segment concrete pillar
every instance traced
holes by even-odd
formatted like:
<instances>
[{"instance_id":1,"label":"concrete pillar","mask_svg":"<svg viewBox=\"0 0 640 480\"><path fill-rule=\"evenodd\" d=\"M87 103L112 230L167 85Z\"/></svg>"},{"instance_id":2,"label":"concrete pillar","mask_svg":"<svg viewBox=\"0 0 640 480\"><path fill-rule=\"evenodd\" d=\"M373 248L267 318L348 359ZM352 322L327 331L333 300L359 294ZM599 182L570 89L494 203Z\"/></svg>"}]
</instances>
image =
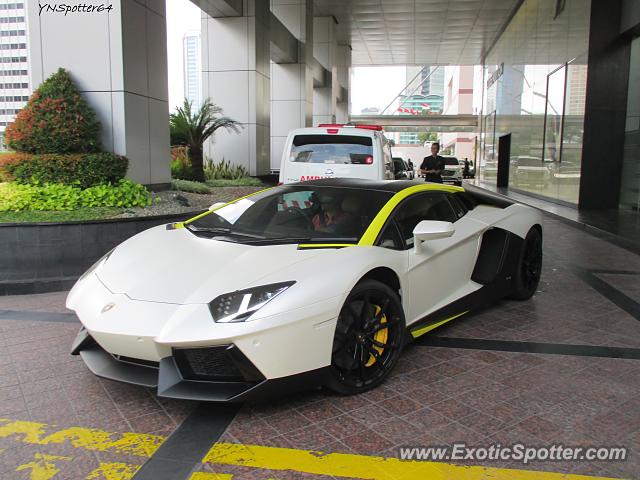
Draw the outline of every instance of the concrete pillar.
<instances>
[{"instance_id":1,"label":"concrete pillar","mask_svg":"<svg viewBox=\"0 0 640 480\"><path fill-rule=\"evenodd\" d=\"M336 107L336 123L347 123L349 119L350 91L350 78L351 56L351 47L348 45L338 45L336 49L334 71L333 77L336 79L337 85L335 88L341 92L338 96Z\"/></svg>"},{"instance_id":2,"label":"concrete pillar","mask_svg":"<svg viewBox=\"0 0 640 480\"><path fill-rule=\"evenodd\" d=\"M339 93L339 85L335 76L334 68L335 64L335 53L337 45L334 30L335 23L333 17L314 17L314 35L313 50L315 59L329 72L331 72L331 76L329 84L314 88L313 103L313 125L315 126L321 123L335 123L336 117L336 106Z\"/></svg>"},{"instance_id":3,"label":"concrete pillar","mask_svg":"<svg viewBox=\"0 0 640 480\"><path fill-rule=\"evenodd\" d=\"M140 3L132 0L111 0L111 11L60 13L44 10L40 13L38 0L27 0L27 8L31 78L34 88L60 67L66 68L96 113L102 125L102 142L105 149L128 157L130 163L127 177L150 186L170 183L167 68L165 0L157 0Z\"/></svg>"},{"instance_id":4,"label":"concrete pillar","mask_svg":"<svg viewBox=\"0 0 640 480\"><path fill-rule=\"evenodd\" d=\"M328 87L314 88L313 101L313 126L316 126L321 123L336 123L335 109L334 106L335 105L333 93L331 86Z\"/></svg>"},{"instance_id":5,"label":"concrete pillar","mask_svg":"<svg viewBox=\"0 0 640 480\"><path fill-rule=\"evenodd\" d=\"M202 46L203 98L209 98L224 110L224 115L242 123L243 128L240 134L218 130L213 139L205 144L204 154L217 163L223 159L246 167L251 175L264 175L269 173L270 120L270 69L269 4L262 0L247 0L244 6L244 16L214 18L202 13Z\"/></svg>"},{"instance_id":6,"label":"concrete pillar","mask_svg":"<svg viewBox=\"0 0 640 480\"><path fill-rule=\"evenodd\" d=\"M290 130L313 125L313 77L311 69L313 58L313 0L271 0L271 11L299 41L298 63L282 64L271 62L271 168L275 170L279 169L285 141Z\"/></svg>"}]
</instances>

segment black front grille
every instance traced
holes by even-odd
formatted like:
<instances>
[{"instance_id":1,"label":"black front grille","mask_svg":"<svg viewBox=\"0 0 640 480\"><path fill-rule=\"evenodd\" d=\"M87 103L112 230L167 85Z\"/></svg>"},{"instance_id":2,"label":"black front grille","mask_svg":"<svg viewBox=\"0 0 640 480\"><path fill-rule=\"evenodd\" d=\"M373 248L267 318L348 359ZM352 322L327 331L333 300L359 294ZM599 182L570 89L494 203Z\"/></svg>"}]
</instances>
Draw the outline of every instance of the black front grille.
<instances>
[{"instance_id":1,"label":"black front grille","mask_svg":"<svg viewBox=\"0 0 640 480\"><path fill-rule=\"evenodd\" d=\"M173 350L173 356L183 378L187 380L232 381L242 382L256 380L263 377L244 355L233 345L218 346L197 348L177 348Z\"/></svg>"}]
</instances>

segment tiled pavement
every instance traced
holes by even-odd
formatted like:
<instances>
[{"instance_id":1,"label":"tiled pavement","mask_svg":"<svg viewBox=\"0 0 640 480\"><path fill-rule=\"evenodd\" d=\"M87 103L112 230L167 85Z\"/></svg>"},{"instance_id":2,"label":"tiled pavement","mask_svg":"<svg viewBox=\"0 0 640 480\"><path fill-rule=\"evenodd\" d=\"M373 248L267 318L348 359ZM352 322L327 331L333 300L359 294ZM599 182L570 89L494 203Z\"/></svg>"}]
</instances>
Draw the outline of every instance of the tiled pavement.
<instances>
[{"instance_id":1,"label":"tiled pavement","mask_svg":"<svg viewBox=\"0 0 640 480\"><path fill-rule=\"evenodd\" d=\"M550 218L545 221L545 255L543 279L536 297L525 303L506 301L484 311L471 313L432 333L441 337L477 340L477 349L445 348L414 344L407 348L394 373L382 387L356 397L340 397L319 391L305 392L264 405L244 405L218 442L396 457L400 446L431 446L465 442L471 445L524 443L537 446L550 444L624 446L631 451L626 462L537 462L531 465L505 462L483 462L488 466L640 479L640 360L567 355L482 350L482 339L508 341L617 347L640 350L640 319L635 316L640 298L640 257ZM0 418L55 424L62 427L81 426L112 431L170 435L195 406L191 402L159 400L152 391L99 379L90 374L78 358L67 355L78 326L74 323L0 319ZM79 449L64 443L44 446L24 443L0 434L0 479L29 479L27 470L15 471L16 466L33 461L35 453L70 457L70 461L53 461L61 471L52 479L82 479L101 462L143 463L144 457ZM233 479L316 479L333 477L209 463L196 467L201 471L233 474ZM63 312L64 294L45 294L23 297L0 297L0 311ZM607 289L595 289L601 282ZM618 292L613 302L610 292Z\"/></svg>"}]
</instances>

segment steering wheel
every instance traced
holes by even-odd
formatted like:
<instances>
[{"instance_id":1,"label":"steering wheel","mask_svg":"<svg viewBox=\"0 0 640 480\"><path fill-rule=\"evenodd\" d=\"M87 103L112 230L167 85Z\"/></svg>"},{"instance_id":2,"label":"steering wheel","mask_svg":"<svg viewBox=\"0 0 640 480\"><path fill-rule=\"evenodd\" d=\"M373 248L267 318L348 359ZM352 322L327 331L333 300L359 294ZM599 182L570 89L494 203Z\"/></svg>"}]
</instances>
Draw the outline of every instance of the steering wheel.
<instances>
[{"instance_id":1,"label":"steering wheel","mask_svg":"<svg viewBox=\"0 0 640 480\"><path fill-rule=\"evenodd\" d=\"M306 225L306 230L309 231L313 230L313 225L311 219L305 214L301 208L292 206L288 208L284 211L295 216L303 218Z\"/></svg>"}]
</instances>

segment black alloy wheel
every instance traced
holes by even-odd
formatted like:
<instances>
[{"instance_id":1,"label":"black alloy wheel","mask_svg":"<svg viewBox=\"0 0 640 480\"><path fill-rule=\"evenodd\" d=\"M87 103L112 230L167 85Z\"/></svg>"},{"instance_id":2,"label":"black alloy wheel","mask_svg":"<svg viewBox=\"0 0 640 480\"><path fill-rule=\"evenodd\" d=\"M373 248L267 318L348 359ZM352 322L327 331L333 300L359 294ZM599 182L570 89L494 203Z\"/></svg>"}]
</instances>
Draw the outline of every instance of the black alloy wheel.
<instances>
[{"instance_id":1,"label":"black alloy wheel","mask_svg":"<svg viewBox=\"0 0 640 480\"><path fill-rule=\"evenodd\" d=\"M514 290L512 297L519 300L526 300L532 297L536 291L541 277L543 253L542 246L542 233L538 227L534 227L529 230L524 241L521 254L514 281Z\"/></svg>"},{"instance_id":2,"label":"black alloy wheel","mask_svg":"<svg viewBox=\"0 0 640 480\"><path fill-rule=\"evenodd\" d=\"M402 350L405 332L405 324L404 315L398 294L388 286L378 281L367 279L356 285L348 297L338 317L332 351L331 377L326 386L337 393L350 395L366 391L382 383L394 367Z\"/></svg>"}]
</instances>

